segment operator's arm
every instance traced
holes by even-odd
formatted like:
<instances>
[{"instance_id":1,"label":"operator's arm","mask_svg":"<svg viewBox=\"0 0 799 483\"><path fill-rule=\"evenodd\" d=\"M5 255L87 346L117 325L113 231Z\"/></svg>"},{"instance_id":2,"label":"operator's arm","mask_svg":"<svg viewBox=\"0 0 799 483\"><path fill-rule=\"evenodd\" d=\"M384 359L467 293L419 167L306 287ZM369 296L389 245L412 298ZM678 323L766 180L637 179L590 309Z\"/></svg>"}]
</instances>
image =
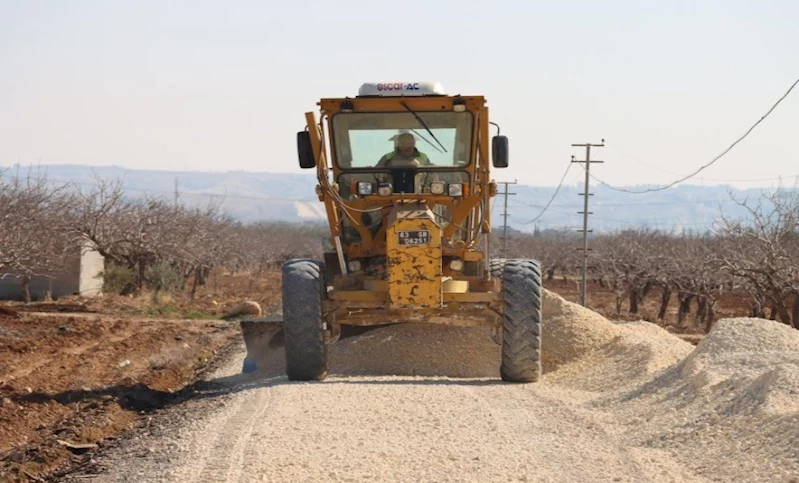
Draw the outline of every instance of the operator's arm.
<instances>
[{"instance_id":1,"label":"operator's arm","mask_svg":"<svg viewBox=\"0 0 799 483\"><path fill-rule=\"evenodd\" d=\"M417 158L419 161L421 166L433 166L435 165L431 162L426 154L422 152L418 152L418 154Z\"/></svg>"}]
</instances>

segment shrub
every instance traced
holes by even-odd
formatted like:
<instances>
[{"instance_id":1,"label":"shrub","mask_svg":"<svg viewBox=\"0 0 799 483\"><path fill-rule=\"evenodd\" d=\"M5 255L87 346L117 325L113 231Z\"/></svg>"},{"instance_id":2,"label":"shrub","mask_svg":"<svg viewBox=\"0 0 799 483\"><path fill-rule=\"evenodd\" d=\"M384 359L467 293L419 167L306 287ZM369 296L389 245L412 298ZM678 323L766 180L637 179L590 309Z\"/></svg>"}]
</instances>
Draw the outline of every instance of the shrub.
<instances>
[{"instance_id":1,"label":"shrub","mask_svg":"<svg viewBox=\"0 0 799 483\"><path fill-rule=\"evenodd\" d=\"M180 289L182 285L182 276L169 262L161 261L145 269L144 282L146 287L150 290L156 293L166 292L171 293Z\"/></svg>"},{"instance_id":2,"label":"shrub","mask_svg":"<svg viewBox=\"0 0 799 483\"><path fill-rule=\"evenodd\" d=\"M105 269L100 275L103 279L103 291L107 293L112 293L121 294L126 291L130 290L134 282L134 276L133 271L128 268L119 265L107 264Z\"/></svg>"}]
</instances>

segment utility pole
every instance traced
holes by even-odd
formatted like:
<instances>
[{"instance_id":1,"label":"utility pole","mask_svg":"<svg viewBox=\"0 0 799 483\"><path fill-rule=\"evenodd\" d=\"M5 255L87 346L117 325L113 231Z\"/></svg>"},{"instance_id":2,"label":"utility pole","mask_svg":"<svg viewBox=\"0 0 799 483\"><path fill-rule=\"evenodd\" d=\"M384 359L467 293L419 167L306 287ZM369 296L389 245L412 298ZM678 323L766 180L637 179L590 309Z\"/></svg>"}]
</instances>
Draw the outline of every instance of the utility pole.
<instances>
[{"instance_id":1,"label":"utility pole","mask_svg":"<svg viewBox=\"0 0 799 483\"><path fill-rule=\"evenodd\" d=\"M503 230L501 250L501 258L507 258L506 244L507 236L507 219L509 215L508 212L508 196L517 194L508 192L508 185L514 184L513 185L517 184L517 180L514 180L514 182L500 182L500 184L504 184L504 194L503 192L504 199L503 222Z\"/></svg>"},{"instance_id":2,"label":"utility pole","mask_svg":"<svg viewBox=\"0 0 799 483\"><path fill-rule=\"evenodd\" d=\"M593 213L588 211L589 199L593 194L589 193L590 171L590 165L593 163L602 163L605 161L593 160L590 159L591 147L604 147L604 138L600 144L593 144L589 143L583 144L571 144L572 147L586 147L586 160L575 160L572 155L572 163L585 163L585 176L584 193L579 194L585 197L583 211L577 213L583 215L583 226L582 230L577 230L583 232L583 247L577 249L583 251L583 260L581 290L581 305L586 307L587 277L587 257L589 249L588 246L588 233L592 231L588 229L588 215Z\"/></svg>"}]
</instances>

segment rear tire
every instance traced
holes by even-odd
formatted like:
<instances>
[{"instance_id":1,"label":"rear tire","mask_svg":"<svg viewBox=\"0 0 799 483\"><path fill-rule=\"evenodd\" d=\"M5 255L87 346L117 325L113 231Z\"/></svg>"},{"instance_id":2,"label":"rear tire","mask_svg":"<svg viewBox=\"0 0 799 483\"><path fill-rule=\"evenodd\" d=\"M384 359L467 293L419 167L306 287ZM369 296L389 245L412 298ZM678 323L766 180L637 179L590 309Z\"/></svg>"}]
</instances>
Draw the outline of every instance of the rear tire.
<instances>
[{"instance_id":1,"label":"rear tire","mask_svg":"<svg viewBox=\"0 0 799 483\"><path fill-rule=\"evenodd\" d=\"M324 328L322 314L322 300L325 294L324 274L322 265L312 260L291 260L283 265L283 281L282 285L283 305L283 323L286 363L286 371L289 381L308 381L325 379L328 372L328 358L327 347L324 341Z\"/></svg>"},{"instance_id":2,"label":"rear tire","mask_svg":"<svg viewBox=\"0 0 799 483\"><path fill-rule=\"evenodd\" d=\"M510 382L537 382L541 375L541 295L542 285L540 263L534 260L503 260L504 264L502 272L503 324L501 376L503 380Z\"/></svg>"}]
</instances>

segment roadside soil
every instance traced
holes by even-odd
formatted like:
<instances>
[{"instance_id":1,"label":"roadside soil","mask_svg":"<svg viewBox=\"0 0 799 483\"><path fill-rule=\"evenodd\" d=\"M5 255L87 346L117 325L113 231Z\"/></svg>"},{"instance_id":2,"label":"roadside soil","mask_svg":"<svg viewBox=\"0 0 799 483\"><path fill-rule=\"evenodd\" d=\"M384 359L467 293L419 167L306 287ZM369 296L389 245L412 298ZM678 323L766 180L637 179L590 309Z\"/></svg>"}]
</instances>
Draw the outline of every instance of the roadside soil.
<instances>
[{"instance_id":1,"label":"roadside soil","mask_svg":"<svg viewBox=\"0 0 799 483\"><path fill-rule=\"evenodd\" d=\"M57 480L70 471L91 465L96 453L136 429L155 410L177 404L195 389L192 384L219 362L221 355L232 350L241 337L237 317L221 320L242 300L256 300L266 312L273 311L279 302L279 273L270 272L256 280L243 276L213 275L195 296L143 294L135 297L110 295L95 299L74 297L35 303L4 302L0 307L0 481L28 481Z\"/></svg>"},{"instance_id":2,"label":"roadside soil","mask_svg":"<svg viewBox=\"0 0 799 483\"><path fill-rule=\"evenodd\" d=\"M236 324L219 321L182 321L127 319L95 315L75 315L53 316L31 313L15 318L0 318L0 481L37 479L66 465L84 463L96 449L132 427L140 415L170 404L186 383L195 380L221 350L225 349L239 335Z\"/></svg>"}]
</instances>

